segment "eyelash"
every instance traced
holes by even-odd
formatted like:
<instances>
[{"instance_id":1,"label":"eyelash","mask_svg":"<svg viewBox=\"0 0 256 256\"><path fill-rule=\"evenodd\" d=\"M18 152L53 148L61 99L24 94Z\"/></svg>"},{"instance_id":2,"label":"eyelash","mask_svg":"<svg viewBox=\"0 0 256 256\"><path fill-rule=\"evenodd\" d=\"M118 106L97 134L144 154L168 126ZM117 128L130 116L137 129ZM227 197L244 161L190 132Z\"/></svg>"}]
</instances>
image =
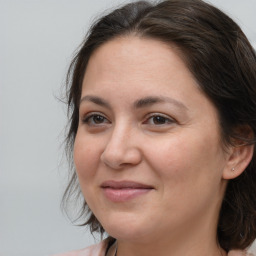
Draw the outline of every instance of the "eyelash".
<instances>
[{"instance_id":1,"label":"eyelash","mask_svg":"<svg viewBox=\"0 0 256 256\"><path fill-rule=\"evenodd\" d=\"M162 126L167 124L171 124L176 122L175 120L169 117L162 114L155 113L153 114L149 114L146 118L146 119L142 124L150 125L155 126ZM99 113L91 113L87 115L82 119L82 122L90 126L101 126L102 124L111 123L103 114ZM93 118L99 118L101 119L99 123L95 122L95 119ZM161 122L157 124L155 123L154 122L154 121ZM149 123L150 120L152 120L152 123Z\"/></svg>"},{"instance_id":2,"label":"eyelash","mask_svg":"<svg viewBox=\"0 0 256 256\"><path fill-rule=\"evenodd\" d=\"M111 122L109 121L108 120L103 114L99 113L91 113L87 115L82 119L82 122L90 126L95 126L102 125L100 124L106 123L105 120L106 122L106 119L108 124L109 123ZM100 119L105 121L103 122L101 123L96 123L95 120L92 119L97 117L102 118Z\"/></svg>"},{"instance_id":3,"label":"eyelash","mask_svg":"<svg viewBox=\"0 0 256 256\"><path fill-rule=\"evenodd\" d=\"M164 121L164 123L158 124L152 123L154 124L148 124L150 125L161 126L163 125L175 123L175 120L169 117L162 114L157 113L151 114L150 114L146 120L147 123L151 118L153 122L154 117L155 118L158 118L158 122L159 120ZM144 121L143 124L145 123Z\"/></svg>"}]
</instances>

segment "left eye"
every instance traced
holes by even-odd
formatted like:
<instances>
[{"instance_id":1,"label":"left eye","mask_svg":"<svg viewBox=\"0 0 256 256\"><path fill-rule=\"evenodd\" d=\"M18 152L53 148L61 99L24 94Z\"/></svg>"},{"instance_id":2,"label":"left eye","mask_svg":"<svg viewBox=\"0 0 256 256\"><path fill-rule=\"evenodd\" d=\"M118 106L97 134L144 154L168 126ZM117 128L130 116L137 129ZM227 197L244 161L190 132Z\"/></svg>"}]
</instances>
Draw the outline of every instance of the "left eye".
<instances>
[{"instance_id":1,"label":"left eye","mask_svg":"<svg viewBox=\"0 0 256 256\"><path fill-rule=\"evenodd\" d=\"M151 125L161 125L173 123L174 121L173 119L160 115L156 115L149 117L146 122L147 123Z\"/></svg>"}]
</instances>

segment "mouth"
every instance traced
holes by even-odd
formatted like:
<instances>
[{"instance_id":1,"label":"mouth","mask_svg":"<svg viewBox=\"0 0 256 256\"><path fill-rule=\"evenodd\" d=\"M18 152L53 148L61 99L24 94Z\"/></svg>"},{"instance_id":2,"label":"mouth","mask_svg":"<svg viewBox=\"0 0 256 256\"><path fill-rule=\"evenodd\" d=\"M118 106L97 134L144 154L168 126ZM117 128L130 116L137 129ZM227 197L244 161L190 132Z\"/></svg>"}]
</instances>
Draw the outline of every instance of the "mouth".
<instances>
[{"instance_id":1,"label":"mouth","mask_svg":"<svg viewBox=\"0 0 256 256\"><path fill-rule=\"evenodd\" d=\"M101 184L101 187L106 198L114 202L124 202L138 197L146 194L154 189L154 187L149 185L144 184L131 181L106 181Z\"/></svg>"}]
</instances>

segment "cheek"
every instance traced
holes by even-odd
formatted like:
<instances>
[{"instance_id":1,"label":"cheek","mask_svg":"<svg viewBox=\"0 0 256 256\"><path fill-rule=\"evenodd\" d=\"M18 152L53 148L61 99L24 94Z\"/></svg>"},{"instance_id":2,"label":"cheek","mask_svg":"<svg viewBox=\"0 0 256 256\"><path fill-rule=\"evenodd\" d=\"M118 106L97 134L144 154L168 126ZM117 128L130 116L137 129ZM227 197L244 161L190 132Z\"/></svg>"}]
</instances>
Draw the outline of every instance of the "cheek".
<instances>
[{"instance_id":1,"label":"cheek","mask_svg":"<svg viewBox=\"0 0 256 256\"><path fill-rule=\"evenodd\" d=\"M159 202L164 206L164 212L168 212L179 219L182 214L184 218L189 218L203 212L210 204L217 207L219 201L222 197L221 190L221 173L220 169L221 161L221 156L216 149L216 144L211 141L206 142L203 139L200 143L195 139L189 141L181 138L170 140L168 144L161 143L161 147L152 152L151 158L152 160L151 165L155 171L160 181L159 191L161 195ZM186 216L187 212L192 216Z\"/></svg>"},{"instance_id":2,"label":"cheek","mask_svg":"<svg viewBox=\"0 0 256 256\"><path fill-rule=\"evenodd\" d=\"M182 172L183 167L188 166L192 159L191 150L189 146L182 137L174 136L168 138L164 138L160 140L154 141L153 140L151 144L147 144L147 151L148 159L150 159L152 166L153 164L154 169L159 170L159 174L165 175L178 173Z\"/></svg>"},{"instance_id":3,"label":"cheek","mask_svg":"<svg viewBox=\"0 0 256 256\"><path fill-rule=\"evenodd\" d=\"M176 136L168 140L167 139L153 143L152 145L148 145L148 149L151 148L148 159L151 159L151 164L159 177L160 177L163 183L170 183L172 187L176 186L180 184L194 186L195 182L197 183L206 184L215 177L219 178L221 174L220 171L224 162L223 160L220 146L216 136L216 139L213 135L211 140L209 137L205 138L200 134L200 136L193 136L191 133L185 136Z\"/></svg>"},{"instance_id":4,"label":"cheek","mask_svg":"<svg viewBox=\"0 0 256 256\"><path fill-rule=\"evenodd\" d=\"M75 141L74 146L74 162L79 181L81 185L81 183L90 182L90 180L95 174L95 167L96 169L98 163L98 159L97 154L98 156L97 148L93 146L94 144L91 143L90 138L83 137L78 131Z\"/></svg>"}]
</instances>

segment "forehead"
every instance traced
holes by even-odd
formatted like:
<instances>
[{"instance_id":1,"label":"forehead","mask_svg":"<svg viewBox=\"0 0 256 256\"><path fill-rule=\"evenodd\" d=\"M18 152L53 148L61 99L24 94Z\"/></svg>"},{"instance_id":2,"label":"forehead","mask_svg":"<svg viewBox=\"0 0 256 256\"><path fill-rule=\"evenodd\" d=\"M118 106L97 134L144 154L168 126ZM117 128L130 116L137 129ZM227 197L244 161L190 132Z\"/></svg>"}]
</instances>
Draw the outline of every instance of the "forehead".
<instances>
[{"instance_id":1,"label":"forehead","mask_svg":"<svg viewBox=\"0 0 256 256\"><path fill-rule=\"evenodd\" d=\"M198 86L193 76L186 66L182 59L179 55L176 47L154 39L142 38L134 36L128 36L116 38L102 45L94 52L89 60L83 83L83 87L95 85L95 80L97 80L97 84L106 83L110 83L110 88L114 82L119 83L120 87L130 85L133 83L143 83L147 87L149 82L154 83L158 88L160 83L161 84L165 83L174 79L181 84L189 81L196 86Z\"/></svg>"}]
</instances>

